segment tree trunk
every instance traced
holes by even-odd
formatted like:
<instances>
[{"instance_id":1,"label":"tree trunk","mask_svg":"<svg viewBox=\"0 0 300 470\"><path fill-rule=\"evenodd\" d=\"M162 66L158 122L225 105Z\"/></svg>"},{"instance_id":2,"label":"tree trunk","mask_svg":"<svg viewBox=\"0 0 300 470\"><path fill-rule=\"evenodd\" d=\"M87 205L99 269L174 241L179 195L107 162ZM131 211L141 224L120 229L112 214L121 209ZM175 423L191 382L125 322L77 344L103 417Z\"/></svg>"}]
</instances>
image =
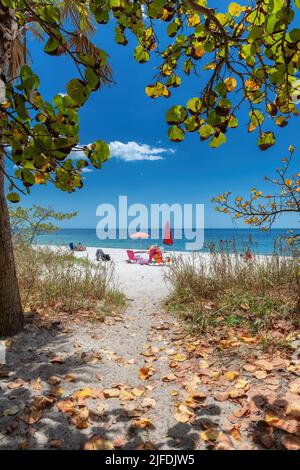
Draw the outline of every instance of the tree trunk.
<instances>
[{"instance_id":1,"label":"tree trunk","mask_svg":"<svg viewBox=\"0 0 300 470\"><path fill-rule=\"evenodd\" d=\"M298 268L299 270L296 275L297 277L297 291L298 297L297 295L298 299L296 309L296 313L300 315L300 267Z\"/></svg>"},{"instance_id":2,"label":"tree trunk","mask_svg":"<svg viewBox=\"0 0 300 470\"><path fill-rule=\"evenodd\" d=\"M23 327L23 315L16 271L9 217L7 204L4 189L4 157L0 154L0 336L10 336L19 332Z\"/></svg>"},{"instance_id":3,"label":"tree trunk","mask_svg":"<svg viewBox=\"0 0 300 470\"><path fill-rule=\"evenodd\" d=\"M3 148L1 152L1 128L0 130L0 336L8 336L16 334L23 328L23 315L16 271L8 209L5 195L4 184L5 177L4 172L4 161ZM5 85L7 77L14 71L14 66L12 58L13 44L19 32L17 23L15 20L15 11L0 4L0 78Z\"/></svg>"}]
</instances>

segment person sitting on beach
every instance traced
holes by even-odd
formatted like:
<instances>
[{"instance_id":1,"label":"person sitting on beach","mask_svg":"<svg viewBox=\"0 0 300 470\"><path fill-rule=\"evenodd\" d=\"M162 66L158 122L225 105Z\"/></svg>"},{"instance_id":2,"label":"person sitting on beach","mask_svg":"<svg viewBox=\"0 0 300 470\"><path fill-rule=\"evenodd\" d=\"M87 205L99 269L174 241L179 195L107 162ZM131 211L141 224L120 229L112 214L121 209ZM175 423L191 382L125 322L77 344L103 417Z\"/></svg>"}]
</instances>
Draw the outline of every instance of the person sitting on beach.
<instances>
[{"instance_id":1,"label":"person sitting on beach","mask_svg":"<svg viewBox=\"0 0 300 470\"><path fill-rule=\"evenodd\" d=\"M252 261L253 259L253 254L249 251L251 250L246 250L244 254L244 257L245 261Z\"/></svg>"},{"instance_id":2,"label":"person sitting on beach","mask_svg":"<svg viewBox=\"0 0 300 470\"><path fill-rule=\"evenodd\" d=\"M79 242L77 246L76 244L75 250L78 251L86 251L86 247L81 244L81 242Z\"/></svg>"},{"instance_id":3,"label":"person sitting on beach","mask_svg":"<svg viewBox=\"0 0 300 470\"><path fill-rule=\"evenodd\" d=\"M161 251L157 248L156 248L153 254L153 258L155 263L159 264L163 263L163 257Z\"/></svg>"}]
</instances>

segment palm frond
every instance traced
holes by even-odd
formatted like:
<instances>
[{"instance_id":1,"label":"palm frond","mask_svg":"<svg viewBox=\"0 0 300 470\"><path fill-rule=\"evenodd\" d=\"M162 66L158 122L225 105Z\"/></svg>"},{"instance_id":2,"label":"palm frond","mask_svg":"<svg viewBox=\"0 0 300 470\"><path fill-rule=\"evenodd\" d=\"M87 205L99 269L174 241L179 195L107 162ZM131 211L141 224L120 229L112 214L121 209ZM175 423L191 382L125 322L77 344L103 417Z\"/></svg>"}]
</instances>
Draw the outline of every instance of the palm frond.
<instances>
[{"instance_id":1,"label":"palm frond","mask_svg":"<svg viewBox=\"0 0 300 470\"><path fill-rule=\"evenodd\" d=\"M42 29L39 24L35 23L32 22L32 23L27 24L26 29L36 38L40 41L44 40L45 34L45 33Z\"/></svg>"},{"instance_id":2,"label":"palm frond","mask_svg":"<svg viewBox=\"0 0 300 470\"><path fill-rule=\"evenodd\" d=\"M76 53L88 53L97 59L99 56L99 50L91 41L91 36L95 34L96 30L92 15L87 4L81 2L81 0L50 0L60 8L62 20L66 23L73 26L73 30L65 34L70 37L65 47L61 47L61 53L65 52L69 49ZM44 40L45 33L35 18L29 16L25 26L21 27L14 39L10 42L8 54L9 55L8 66L5 72L9 78L14 78L18 76L20 68L27 60L29 56L29 51L27 50L26 33L30 32L32 35L40 40ZM99 74L102 86L113 82L111 68L106 64L101 67ZM6 27L5 21L1 21L0 26L0 30Z\"/></svg>"},{"instance_id":3,"label":"palm frond","mask_svg":"<svg viewBox=\"0 0 300 470\"><path fill-rule=\"evenodd\" d=\"M99 59L99 49L90 41L89 37L82 32L83 31L78 30L73 33L66 47L75 52L80 53L86 53L92 55L95 59ZM101 69L99 73L101 81L101 85L111 84L113 82L111 69L109 65L106 64L101 67Z\"/></svg>"},{"instance_id":4,"label":"palm frond","mask_svg":"<svg viewBox=\"0 0 300 470\"><path fill-rule=\"evenodd\" d=\"M95 34L95 25L92 18L89 8L87 4L83 3L79 0L64 0L59 3L59 7L61 11L61 16L63 20L70 21L76 30L80 30L88 36Z\"/></svg>"},{"instance_id":5,"label":"palm frond","mask_svg":"<svg viewBox=\"0 0 300 470\"><path fill-rule=\"evenodd\" d=\"M67 44L67 47L78 53L88 53L97 59L99 56L99 49L91 42L90 38L95 34L96 30L88 4L80 2L82 0L63 0L59 2L59 7L61 11L61 18L67 22L70 21L75 30L73 31ZM113 83L111 67L107 65L102 66L99 73L101 80L101 86Z\"/></svg>"},{"instance_id":6,"label":"palm frond","mask_svg":"<svg viewBox=\"0 0 300 470\"><path fill-rule=\"evenodd\" d=\"M18 76L21 66L27 62L27 53L26 42L24 36L17 36L11 43L11 57L7 73L9 78L14 78Z\"/></svg>"}]
</instances>

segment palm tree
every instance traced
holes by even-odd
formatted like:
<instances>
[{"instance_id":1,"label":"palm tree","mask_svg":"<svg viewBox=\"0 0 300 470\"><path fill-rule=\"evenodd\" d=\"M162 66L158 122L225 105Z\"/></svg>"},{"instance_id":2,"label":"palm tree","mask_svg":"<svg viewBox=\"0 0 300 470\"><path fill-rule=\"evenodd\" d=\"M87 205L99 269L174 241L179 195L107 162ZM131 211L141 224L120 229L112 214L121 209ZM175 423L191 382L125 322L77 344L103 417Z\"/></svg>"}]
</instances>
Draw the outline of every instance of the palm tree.
<instances>
[{"instance_id":1,"label":"palm tree","mask_svg":"<svg viewBox=\"0 0 300 470\"><path fill-rule=\"evenodd\" d=\"M2 60L0 57L0 71L8 80L17 77L21 66L27 62L30 55L27 48L27 36L28 32L42 41L44 36L44 32L35 18L28 11L28 23L23 26L18 25L15 16L15 12L10 9L5 9L0 5L0 49ZM66 0L52 1L52 3L59 7L62 20L71 24L73 28L65 48L61 50L62 54L68 51L86 52L95 56L99 55L99 49L90 41L96 31L92 16L87 3L84 3L80 0ZM109 66L105 64L100 71L102 79L102 86L111 83L112 79L111 70Z\"/></svg>"},{"instance_id":2,"label":"palm tree","mask_svg":"<svg viewBox=\"0 0 300 470\"><path fill-rule=\"evenodd\" d=\"M0 126L0 335L13 335L23 328L23 314L16 272L8 210L5 194L5 167L4 156L5 142ZM27 37L28 33L42 40L44 36L43 28L34 8L41 0L33 2L28 2L28 9L26 6L26 24L20 24L15 10L7 7L0 2L0 86L17 78L22 65L28 62L30 56L27 46ZM78 53L86 52L96 57L99 53L99 49L91 43L91 38L95 33L95 26L87 3L77 0L48 0L47 5L52 4L59 8L64 24L72 25L72 31L66 33L67 42L60 50L59 54L74 52ZM112 81L111 71L108 65L103 65L99 73L100 85L105 85Z\"/></svg>"}]
</instances>

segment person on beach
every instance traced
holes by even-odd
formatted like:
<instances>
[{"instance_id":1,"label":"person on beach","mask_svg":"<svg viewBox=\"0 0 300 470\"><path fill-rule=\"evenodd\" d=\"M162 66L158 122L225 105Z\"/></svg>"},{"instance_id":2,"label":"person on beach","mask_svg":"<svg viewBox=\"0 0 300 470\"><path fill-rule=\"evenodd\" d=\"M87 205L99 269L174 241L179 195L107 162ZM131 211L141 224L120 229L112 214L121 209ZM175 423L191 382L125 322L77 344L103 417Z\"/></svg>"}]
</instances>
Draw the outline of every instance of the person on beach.
<instances>
[{"instance_id":1,"label":"person on beach","mask_svg":"<svg viewBox=\"0 0 300 470\"><path fill-rule=\"evenodd\" d=\"M86 251L86 247L81 244L83 243L79 242L77 246L76 244L75 250L78 251Z\"/></svg>"},{"instance_id":2,"label":"person on beach","mask_svg":"<svg viewBox=\"0 0 300 470\"><path fill-rule=\"evenodd\" d=\"M252 261L253 259L253 255L250 250L246 250L244 254L244 257L245 261Z\"/></svg>"}]
</instances>

